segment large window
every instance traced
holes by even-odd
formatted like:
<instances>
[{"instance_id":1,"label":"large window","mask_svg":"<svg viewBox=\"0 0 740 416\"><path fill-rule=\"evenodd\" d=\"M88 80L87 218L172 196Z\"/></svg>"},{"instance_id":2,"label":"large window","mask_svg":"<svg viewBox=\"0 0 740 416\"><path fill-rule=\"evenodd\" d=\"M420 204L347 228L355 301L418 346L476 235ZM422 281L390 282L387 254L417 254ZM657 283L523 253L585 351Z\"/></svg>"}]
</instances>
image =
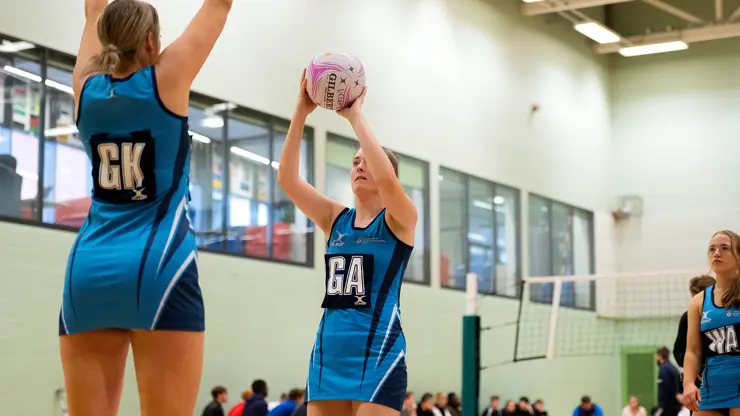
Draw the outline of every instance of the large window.
<instances>
[{"instance_id":1,"label":"large window","mask_svg":"<svg viewBox=\"0 0 740 416\"><path fill-rule=\"evenodd\" d=\"M415 246L405 274L405 280L429 284L429 218L428 214L429 198L429 163L397 153L399 161L399 178L406 193L411 197L415 204L418 212L418 219L415 237ZM328 196L349 207L354 207L355 200L350 181L350 174L354 155L358 148L358 141L330 134L328 138L326 156L326 192Z\"/></svg>"},{"instance_id":2,"label":"large window","mask_svg":"<svg viewBox=\"0 0 740 416\"><path fill-rule=\"evenodd\" d=\"M513 297L518 296L520 283L519 258L519 218L519 192L511 188L441 167L439 175L440 193L440 252L441 286L446 287L464 289L466 285L466 273L471 272L478 274L478 286L479 292Z\"/></svg>"},{"instance_id":3,"label":"large window","mask_svg":"<svg viewBox=\"0 0 740 416\"><path fill-rule=\"evenodd\" d=\"M535 276L584 275L594 273L593 238L593 216L591 212L535 195L529 195L529 257L530 275ZM594 281L577 281L575 282L564 282L562 286L560 305L585 309L594 309ZM553 283L548 284L535 284L530 286L530 300L537 302L552 302L553 292Z\"/></svg>"},{"instance_id":4,"label":"large window","mask_svg":"<svg viewBox=\"0 0 740 416\"><path fill-rule=\"evenodd\" d=\"M189 123L192 147L190 166L190 202L189 213L199 246L205 249L305 265L313 264L313 229L309 221L292 203L277 185L277 167L288 126L287 121L192 92ZM91 166L75 126L75 103L72 88L74 57L0 36L0 83L3 92L0 98L0 216L30 219L79 229L86 217L91 203ZM312 128L307 128L301 150L300 175L312 183ZM44 146L39 146L39 137L44 137Z\"/></svg>"},{"instance_id":5,"label":"large window","mask_svg":"<svg viewBox=\"0 0 740 416\"><path fill-rule=\"evenodd\" d=\"M26 43L0 35L0 118L0 216L29 219L40 219L42 196L39 192L40 170L40 149L39 142L42 114L42 95L44 91L40 63L44 57L41 51Z\"/></svg>"}]
</instances>

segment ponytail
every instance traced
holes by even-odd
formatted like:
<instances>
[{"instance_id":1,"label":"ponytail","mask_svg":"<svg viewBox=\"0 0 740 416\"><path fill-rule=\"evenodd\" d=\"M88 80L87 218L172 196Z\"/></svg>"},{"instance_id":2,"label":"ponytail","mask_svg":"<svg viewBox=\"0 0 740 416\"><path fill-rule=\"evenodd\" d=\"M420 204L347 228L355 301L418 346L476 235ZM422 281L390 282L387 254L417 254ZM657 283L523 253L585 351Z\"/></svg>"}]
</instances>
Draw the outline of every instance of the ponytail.
<instances>
[{"instance_id":1,"label":"ponytail","mask_svg":"<svg viewBox=\"0 0 740 416\"><path fill-rule=\"evenodd\" d=\"M107 44L100 53L92 57L85 71L85 76L94 73L111 73L116 72L120 65L122 60L122 55L119 49L115 45Z\"/></svg>"}]
</instances>

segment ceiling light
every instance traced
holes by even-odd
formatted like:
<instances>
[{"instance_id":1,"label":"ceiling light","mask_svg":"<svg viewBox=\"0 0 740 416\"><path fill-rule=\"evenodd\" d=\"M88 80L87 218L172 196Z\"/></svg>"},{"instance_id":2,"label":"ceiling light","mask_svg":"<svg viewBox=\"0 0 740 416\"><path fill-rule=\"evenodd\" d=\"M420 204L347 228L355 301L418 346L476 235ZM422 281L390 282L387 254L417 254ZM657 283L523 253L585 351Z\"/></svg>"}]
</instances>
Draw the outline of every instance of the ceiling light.
<instances>
[{"instance_id":1,"label":"ceiling light","mask_svg":"<svg viewBox=\"0 0 740 416\"><path fill-rule=\"evenodd\" d=\"M224 122L223 117L217 116L211 116L204 118L201 122L202 126L208 128L221 128L224 126Z\"/></svg>"},{"instance_id":2,"label":"ceiling light","mask_svg":"<svg viewBox=\"0 0 740 416\"><path fill-rule=\"evenodd\" d=\"M3 71L35 82L41 82L41 77L35 74L7 65L3 66Z\"/></svg>"},{"instance_id":3,"label":"ceiling light","mask_svg":"<svg viewBox=\"0 0 740 416\"><path fill-rule=\"evenodd\" d=\"M212 140L209 138L194 132L190 131L189 132L190 136L191 134L192 139L205 144L209 144Z\"/></svg>"},{"instance_id":4,"label":"ceiling light","mask_svg":"<svg viewBox=\"0 0 740 416\"><path fill-rule=\"evenodd\" d=\"M589 22L587 23L582 23L574 25L574 29L598 43L602 44L613 43L620 41L620 36L606 27L596 22Z\"/></svg>"},{"instance_id":5,"label":"ceiling light","mask_svg":"<svg viewBox=\"0 0 740 416\"><path fill-rule=\"evenodd\" d=\"M232 153L245 158L265 165L269 165L271 161L267 158L248 151L244 149L237 147L230 147L231 154Z\"/></svg>"},{"instance_id":6,"label":"ceiling light","mask_svg":"<svg viewBox=\"0 0 740 416\"><path fill-rule=\"evenodd\" d=\"M35 48L35 45L29 42L24 41L14 42L10 42L5 39L1 45L0 43L0 52L7 53L14 53L26 50Z\"/></svg>"},{"instance_id":7,"label":"ceiling light","mask_svg":"<svg viewBox=\"0 0 740 416\"><path fill-rule=\"evenodd\" d=\"M504 197L500 196L495 196L493 200L494 204L503 204L505 200L504 201Z\"/></svg>"},{"instance_id":8,"label":"ceiling light","mask_svg":"<svg viewBox=\"0 0 740 416\"><path fill-rule=\"evenodd\" d=\"M478 208L489 210L491 210L493 209L493 205L489 203L479 200L474 200L472 205Z\"/></svg>"},{"instance_id":9,"label":"ceiling light","mask_svg":"<svg viewBox=\"0 0 740 416\"><path fill-rule=\"evenodd\" d=\"M636 46L622 48L618 51L622 56L629 57L675 51L684 50L688 49L688 44L682 41L676 41L672 42L668 42Z\"/></svg>"},{"instance_id":10,"label":"ceiling light","mask_svg":"<svg viewBox=\"0 0 740 416\"><path fill-rule=\"evenodd\" d=\"M51 87L63 92L67 93L71 95L74 95L74 91L73 91L72 87L65 85L49 79L45 79L45 84L49 87Z\"/></svg>"}]
</instances>

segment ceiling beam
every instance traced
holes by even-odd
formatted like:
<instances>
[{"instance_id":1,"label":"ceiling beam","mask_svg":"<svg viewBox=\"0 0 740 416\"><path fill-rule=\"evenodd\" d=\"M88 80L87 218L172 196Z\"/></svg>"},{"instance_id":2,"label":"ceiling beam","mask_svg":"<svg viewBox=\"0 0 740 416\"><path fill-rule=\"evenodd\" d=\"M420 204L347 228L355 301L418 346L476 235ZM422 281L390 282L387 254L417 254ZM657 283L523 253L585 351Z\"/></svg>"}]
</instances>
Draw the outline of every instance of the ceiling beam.
<instances>
[{"instance_id":1,"label":"ceiling beam","mask_svg":"<svg viewBox=\"0 0 740 416\"><path fill-rule=\"evenodd\" d=\"M586 8L603 6L613 4L630 2L636 0L544 0L542 1L527 3L522 3L520 7L523 14L529 16L546 14Z\"/></svg>"},{"instance_id":2,"label":"ceiling beam","mask_svg":"<svg viewBox=\"0 0 740 416\"><path fill-rule=\"evenodd\" d=\"M668 13L687 21L696 24L704 24L704 21L700 18L687 12L672 5L666 3L660 0L642 0L643 2Z\"/></svg>"},{"instance_id":3,"label":"ceiling beam","mask_svg":"<svg viewBox=\"0 0 740 416\"><path fill-rule=\"evenodd\" d=\"M740 37L740 23L726 23L728 24L709 25L700 27L636 36L626 38L624 42L608 44L598 44L594 45L593 49L596 53L603 54L614 53L618 52L621 48L629 46L637 46L674 41L682 41L688 44L692 43L737 37Z\"/></svg>"}]
</instances>

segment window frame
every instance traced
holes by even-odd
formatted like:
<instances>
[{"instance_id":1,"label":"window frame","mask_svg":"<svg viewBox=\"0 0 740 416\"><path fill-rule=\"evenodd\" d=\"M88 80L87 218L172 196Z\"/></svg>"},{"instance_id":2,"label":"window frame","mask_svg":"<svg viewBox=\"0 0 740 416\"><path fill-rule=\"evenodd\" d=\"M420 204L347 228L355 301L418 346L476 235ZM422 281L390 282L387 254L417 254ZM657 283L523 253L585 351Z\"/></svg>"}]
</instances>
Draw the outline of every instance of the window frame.
<instances>
[{"instance_id":1,"label":"window frame","mask_svg":"<svg viewBox=\"0 0 740 416\"><path fill-rule=\"evenodd\" d=\"M402 159L421 163L425 167L424 184L427 196L424 199L423 209L425 214L423 223L424 237L424 241L422 246L423 252L423 275L420 281L408 279L403 280L404 285L408 283L426 286L431 286L431 224L430 217L431 197L430 186L431 164L427 161L398 152L388 147L399 159L399 168ZM329 150L328 142L332 141L344 144L348 144L359 149L359 141L355 139L326 130L326 143L325 158L324 165L328 165L328 157L326 157ZM418 250L421 246L415 241L414 250ZM324 178L326 183L326 169L325 171Z\"/></svg>"},{"instance_id":2,"label":"window frame","mask_svg":"<svg viewBox=\"0 0 740 416\"><path fill-rule=\"evenodd\" d=\"M547 276L557 276L554 271L553 261L552 261L554 250L552 242L553 226L553 205L558 204L566 207L573 212L573 216L575 219L575 212L586 213L589 221L588 237L589 241L589 274L595 274L595 231L594 212L562 201L544 196L540 194L530 192L528 195L528 207L533 197L545 203L548 209L548 246L550 250L549 254L550 258L549 264L550 274ZM589 307L583 307L577 306L578 303L575 291L573 297L573 304L562 304L562 295L559 307L588 311L596 311L596 281L590 281L589 288L590 298ZM570 252L570 270L575 270L575 245L571 243ZM542 304L552 304L552 298L548 301L544 301L532 298L532 294L530 291L529 301L533 303ZM569 231L570 240L574 242L573 225L571 224ZM528 230L530 225L528 211L527 216ZM533 253L529 252L527 257L532 259Z\"/></svg>"},{"instance_id":3,"label":"window frame","mask_svg":"<svg viewBox=\"0 0 740 416\"><path fill-rule=\"evenodd\" d=\"M48 68L52 66L60 68L73 68L76 61L76 56L34 43L33 56L38 55L41 75L41 87L39 123L38 178L38 189L35 204L36 208L31 219L10 217L0 215L0 221L36 226L65 231L78 232L80 228L52 223L43 221L43 209L45 201L44 188L45 154L44 149L47 141L44 134L46 119L46 108L48 100L46 81ZM270 160L275 154L273 133L276 126L285 127L286 132L290 124L290 120L256 110L225 100L191 90L189 103L206 103L235 105L222 113L224 125L220 132L220 137L212 136L214 140L223 142L222 154L224 169L223 191L224 195L221 229L221 235L226 237L228 230L228 202L230 175L229 163L228 128L230 114L235 111L242 115L259 120L269 126L270 137L269 142ZM281 260L270 257L265 257L227 251L224 239L218 249L199 247L198 251L309 268L315 268L315 230L308 221L306 235L306 261ZM305 126L304 136L307 152L307 182L315 184L316 171L315 158L317 148L314 127ZM272 239L270 233L273 227L274 209L277 181L277 174L271 169L269 174L270 182L268 223L267 230L270 244ZM0 32L0 38L15 42L24 41L22 39ZM24 58L28 53L20 52L12 54ZM268 255L272 254L273 246L268 243Z\"/></svg>"},{"instance_id":4,"label":"window frame","mask_svg":"<svg viewBox=\"0 0 740 416\"><path fill-rule=\"evenodd\" d=\"M499 188L503 188L515 194L515 204L514 211L517 215L515 223L516 248L516 274L515 278L516 292L512 295L497 293L495 282L493 292L478 292L478 296L492 296L510 299L520 299L523 292L522 253L522 216L521 207L522 191L515 187L488 179L459 170L440 165L438 174L444 176L444 170L464 177L464 209L465 219L463 223L463 247L465 255L465 273L470 273L470 249L471 243L468 236L470 228L470 179L483 182L492 188L495 197ZM499 247L497 243L498 239L498 216L493 209L493 243L494 265L498 264ZM440 288L459 291L465 291L467 287L463 288L443 285L440 281ZM439 214L441 217L441 203L442 193L440 189L439 194ZM494 267L494 282L498 278ZM441 227L438 231L441 236ZM440 256L443 251L440 249Z\"/></svg>"}]
</instances>

